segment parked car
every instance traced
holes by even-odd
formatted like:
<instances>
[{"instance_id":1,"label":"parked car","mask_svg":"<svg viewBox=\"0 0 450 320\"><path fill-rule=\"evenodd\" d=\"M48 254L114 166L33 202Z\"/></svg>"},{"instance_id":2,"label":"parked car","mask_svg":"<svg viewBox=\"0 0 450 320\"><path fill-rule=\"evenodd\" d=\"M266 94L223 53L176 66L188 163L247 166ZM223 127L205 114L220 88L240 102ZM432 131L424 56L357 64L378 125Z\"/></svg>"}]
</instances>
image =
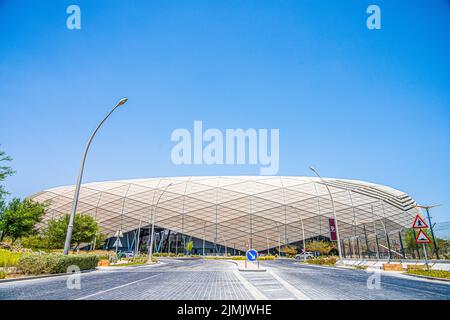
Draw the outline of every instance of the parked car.
<instances>
[{"instance_id":1,"label":"parked car","mask_svg":"<svg viewBox=\"0 0 450 320\"><path fill-rule=\"evenodd\" d=\"M295 255L295 259L299 260L310 259L315 257L313 253L314 252L305 252L303 253L302 253Z\"/></svg>"},{"instance_id":2,"label":"parked car","mask_svg":"<svg viewBox=\"0 0 450 320\"><path fill-rule=\"evenodd\" d=\"M126 252L122 252L124 258L133 258L135 254L133 251L124 251Z\"/></svg>"}]
</instances>

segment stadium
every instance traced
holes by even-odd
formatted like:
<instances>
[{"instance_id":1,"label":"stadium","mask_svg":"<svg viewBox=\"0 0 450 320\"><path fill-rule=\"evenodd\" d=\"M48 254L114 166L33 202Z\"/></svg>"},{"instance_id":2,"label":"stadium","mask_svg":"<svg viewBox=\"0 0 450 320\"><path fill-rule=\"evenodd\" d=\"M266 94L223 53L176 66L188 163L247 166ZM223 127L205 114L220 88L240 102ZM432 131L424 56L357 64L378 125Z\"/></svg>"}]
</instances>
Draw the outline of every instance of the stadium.
<instances>
[{"instance_id":1,"label":"stadium","mask_svg":"<svg viewBox=\"0 0 450 320\"><path fill-rule=\"evenodd\" d=\"M123 235L120 239L120 249L128 251L143 250L148 246L152 220L155 228L155 252L186 253L186 241L194 241L192 253L205 255L218 254L241 254L249 248L254 248L262 253L276 253L286 245L302 247L303 241L334 240L330 235L330 225L334 223L332 198L334 203L340 239L344 256L359 256L386 255L390 252L393 256L404 257L403 236L416 214L421 213L415 206L415 202L408 194L386 186L355 180L328 178L322 180L310 177L284 176L192 176L126 180L89 183L82 185L77 212L92 215L100 226L101 232L109 236L104 249L113 248L118 234ZM42 191L30 198L48 205L43 224L70 212L75 186L64 186Z\"/></svg>"}]
</instances>

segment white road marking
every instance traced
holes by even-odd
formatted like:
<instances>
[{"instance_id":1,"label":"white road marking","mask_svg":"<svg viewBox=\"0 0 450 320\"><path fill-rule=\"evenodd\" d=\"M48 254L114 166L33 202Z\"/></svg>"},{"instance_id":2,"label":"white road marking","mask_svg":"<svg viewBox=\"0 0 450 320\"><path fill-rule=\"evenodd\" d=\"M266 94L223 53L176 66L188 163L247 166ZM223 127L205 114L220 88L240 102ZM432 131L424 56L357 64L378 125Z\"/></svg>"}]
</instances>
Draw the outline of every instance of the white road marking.
<instances>
[{"instance_id":1,"label":"white road marking","mask_svg":"<svg viewBox=\"0 0 450 320\"><path fill-rule=\"evenodd\" d=\"M256 300L267 300L268 298L239 273L241 271L235 270L233 270L233 272L238 279L244 286L252 295Z\"/></svg>"},{"instance_id":2,"label":"white road marking","mask_svg":"<svg viewBox=\"0 0 450 320\"><path fill-rule=\"evenodd\" d=\"M268 270L269 273L284 287L296 297L297 299L302 300L310 300L310 298L296 288L286 281L277 275L275 272Z\"/></svg>"},{"instance_id":3,"label":"white road marking","mask_svg":"<svg viewBox=\"0 0 450 320\"><path fill-rule=\"evenodd\" d=\"M158 275L154 275L135 281L122 285L108 289L97 292L80 298L75 299L77 300L81 300L85 299L101 294L115 290L121 288L134 284L140 282L153 278L159 275L158 273Z\"/></svg>"},{"instance_id":4,"label":"white road marking","mask_svg":"<svg viewBox=\"0 0 450 320\"><path fill-rule=\"evenodd\" d=\"M275 288L273 289L265 289L264 291L268 292L277 291L281 291L285 289L279 288Z\"/></svg>"}]
</instances>

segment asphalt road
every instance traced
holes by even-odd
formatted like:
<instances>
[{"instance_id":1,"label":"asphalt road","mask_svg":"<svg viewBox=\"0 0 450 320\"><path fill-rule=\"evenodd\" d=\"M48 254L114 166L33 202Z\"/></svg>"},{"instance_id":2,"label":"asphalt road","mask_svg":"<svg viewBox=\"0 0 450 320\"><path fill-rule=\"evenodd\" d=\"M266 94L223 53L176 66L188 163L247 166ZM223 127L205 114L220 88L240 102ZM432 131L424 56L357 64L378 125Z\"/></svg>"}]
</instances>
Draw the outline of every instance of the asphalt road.
<instances>
[{"instance_id":1,"label":"asphalt road","mask_svg":"<svg viewBox=\"0 0 450 320\"><path fill-rule=\"evenodd\" d=\"M261 265L267 268L267 272L239 272L235 264L229 261L195 260L178 260L166 259L160 264L152 266L117 268L113 268L80 274L79 288L68 289L68 277L64 276L4 283L0 283L0 299L78 299L83 300L108 299L158 299L213 300L274 299L387 299L392 300L399 299L408 300L415 299L450 300L450 283L418 280L408 277L382 273L380 278L375 278L375 274L360 270L330 268L306 265L290 260L265 261ZM379 279L379 287L376 281L370 281L371 286L367 286L368 278ZM69 281L71 285L77 282Z\"/></svg>"}]
</instances>

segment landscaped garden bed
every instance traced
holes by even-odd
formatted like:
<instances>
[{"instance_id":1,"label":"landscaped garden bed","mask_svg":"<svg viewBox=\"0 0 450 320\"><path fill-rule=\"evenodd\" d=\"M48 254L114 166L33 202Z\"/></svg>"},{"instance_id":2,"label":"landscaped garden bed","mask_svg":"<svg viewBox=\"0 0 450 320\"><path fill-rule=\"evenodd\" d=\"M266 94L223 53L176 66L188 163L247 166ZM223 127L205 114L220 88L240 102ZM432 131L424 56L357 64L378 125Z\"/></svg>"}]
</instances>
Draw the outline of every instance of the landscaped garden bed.
<instances>
[{"instance_id":1,"label":"landscaped garden bed","mask_svg":"<svg viewBox=\"0 0 450 320\"><path fill-rule=\"evenodd\" d=\"M450 279L450 271L438 270L429 270L431 271L423 270L409 270L405 272L408 274L428 277L432 277L438 279Z\"/></svg>"},{"instance_id":2,"label":"landscaped garden bed","mask_svg":"<svg viewBox=\"0 0 450 320\"><path fill-rule=\"evenodd\" d=\"M338 257L332 256L327 256L325 257L319 257L308 259L307 258L306 263L311 264L317 265L334 266L338 260Z\"/></svg>"}]
</instances>

